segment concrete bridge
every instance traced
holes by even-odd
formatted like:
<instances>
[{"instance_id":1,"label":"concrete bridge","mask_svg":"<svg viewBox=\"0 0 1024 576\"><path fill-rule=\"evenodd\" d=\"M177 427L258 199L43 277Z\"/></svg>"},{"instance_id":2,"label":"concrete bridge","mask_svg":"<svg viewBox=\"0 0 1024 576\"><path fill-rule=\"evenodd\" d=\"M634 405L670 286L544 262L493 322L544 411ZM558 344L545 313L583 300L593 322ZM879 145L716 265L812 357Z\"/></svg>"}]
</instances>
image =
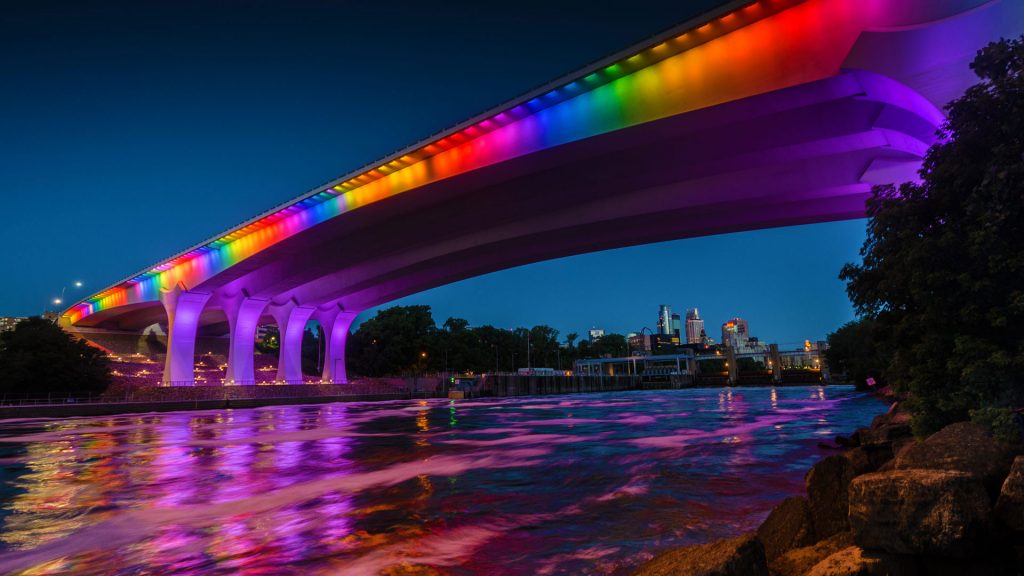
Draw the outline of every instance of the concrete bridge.
<instances>
[{"instance_id":1,"label":"concrete bridge","mask_svg":"<svg viewBox=\"0 0 1024 576\"><path fill-rule=\"evenodd\" d=\"M230 335L227 383L252 384L255 330L260 323L277 323L281 333L280 381L301 382L300 347L307 321L319 320L329 338L323 380L345 383L344 347L351 323L360 311L432 287L518 265L604 249L718 233L862 217L871 185L912 179L943 118L941 107L974 81L967 64L986 42L1024 32L1024 2L1011 0L762 0L730 2L715 10L309 192L92 295L62 313L67 327L140 331L153 324L166 325L168 350L163 375L164 384L192 385L196 335Z\"/></svg>"}]
</instances>

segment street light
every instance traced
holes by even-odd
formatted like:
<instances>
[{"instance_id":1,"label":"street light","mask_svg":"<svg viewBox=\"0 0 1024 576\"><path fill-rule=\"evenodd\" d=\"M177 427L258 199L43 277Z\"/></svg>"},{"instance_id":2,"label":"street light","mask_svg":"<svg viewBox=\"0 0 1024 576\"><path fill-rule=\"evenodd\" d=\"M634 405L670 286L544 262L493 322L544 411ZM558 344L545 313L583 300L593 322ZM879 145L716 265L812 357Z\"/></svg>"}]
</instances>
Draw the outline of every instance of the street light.
<instances>
[{"instance_id":1,"label":"street light","mask_svg":"<svg viewBox=\"0 0 1024 576\"><path fill-rule=\"evenodd\" d=\"M51 299L50 301L54 306L58 306L64 302L65 302L65 294L68 290L68 285L66 284L60 288L60 297ZM82 288L82 280L77 280L71 283L74 288ZM47 314L46 308L50 306L47 305L43 307L43 317ZM53 321L54 323L58 320L54 317ZM60 312L59 309L53 312Z\"/></svg>"},{"instance_id":2,"label":"street light","mask_svg":"<svg viewBox=\"0 0 1024 576\"><path fill-rule=\"evenodd\" d=\"M64 285L61 290L60 297L52 299L52 302L56 307L64 303L67 286L68 285ZM74 288L79 288L83 287L83 281L75 281L71 283ZM46 311L44 308L44 315Z\"/></svg>"}]
</instances>

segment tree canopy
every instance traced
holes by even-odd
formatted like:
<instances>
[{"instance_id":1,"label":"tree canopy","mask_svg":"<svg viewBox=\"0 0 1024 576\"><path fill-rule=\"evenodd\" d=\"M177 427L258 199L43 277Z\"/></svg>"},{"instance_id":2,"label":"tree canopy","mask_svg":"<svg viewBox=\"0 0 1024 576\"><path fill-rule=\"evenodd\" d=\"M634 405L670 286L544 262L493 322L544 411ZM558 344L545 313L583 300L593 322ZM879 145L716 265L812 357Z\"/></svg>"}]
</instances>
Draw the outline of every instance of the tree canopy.
<instances>
[{"instance_id":1,"label":"tree canopy","mask_svg":"<svg viewBox=\"0 0 1024 576\"><path fill-rule=\"evenodd\" d=\"M428 306L396 306L379 311L376 315L360 324L348 340L346 354L352 373L366 376L411 375L432 372L510 372L528 366L571 370L576 358L625 353L626 339L620 335L607 335L592 344L585 340L577 343L578 334L571 333L560 339L558 330L544 325L503 329L488 325L472 327L466 319L448 318L438 327Z\"/></svg>"},{"instance_id":2,"label":"tree canopy","mask_svg":"<svg viewBox=\"0 0 1024 576\"><path fill-rule=\"evenodd\" d=\"M38 317L32 317L18 323L13 329L0 334L0 390L4 393L26 394L43 397L49 394L64 394L73 395L104 392L111 382L108 359L105 352L66 332L52 322Z\"/></svg>"},{"instance_id":3,"label":"tree canopy","mask_svg":"<svg viewBox=\"0 0 1024 576\"><path fill-rule=\"evenodd\" d=\"M1020 405L1024 392L1021 387L1024 376L1024 193L1024 41L1024 37L991 44L980 51L970 66L982 81L946 107L947 118L938 143L927 152L918 183L876 187L868 203L868 236L861 250L862 263L845 265L839 277L847 282L848 293L859 315L872 321L873 340L892 354L886 366L886 379L898 391L908 394L915 415L914 428L920 435L967 416L970 410L987 406Z\"/></svg>"},{"instance_id":4,"label":"tree canopy","mask_svg":"<svg viewBox=\"0 0 1024 576\"><path fill-rule=\"evenodd\" d=\"M877 322L868 318L862 318L848 323L828 335L828 347L824 353L829 367L834 377L845 376L859 388L868 389L867 378L872 378L882 386L886 381L885 372L890 360L889 348L877 345Z\"/></svg>"}]
</instances>

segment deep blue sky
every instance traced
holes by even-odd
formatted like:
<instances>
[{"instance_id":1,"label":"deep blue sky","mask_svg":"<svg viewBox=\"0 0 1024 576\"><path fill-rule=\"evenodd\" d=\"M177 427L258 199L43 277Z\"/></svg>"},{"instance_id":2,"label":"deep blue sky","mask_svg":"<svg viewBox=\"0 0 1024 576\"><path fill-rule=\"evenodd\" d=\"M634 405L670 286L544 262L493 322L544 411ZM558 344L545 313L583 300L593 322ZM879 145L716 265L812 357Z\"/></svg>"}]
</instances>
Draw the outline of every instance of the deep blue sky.
<instances>
[{"instance_id":1,"label":"deep blue sky","mask_svg":"<svg viewBox=\"0 0 1024 576\"><path fill-rule=\"evenodd\" d=\"M125 0L121 2L14 0L0 14L0 243L0 315L35 315L65 284L81 279L92 292L362 164L699 13L717 0L653 1L637 5L589 0L527 0L514 3L290 0ZM752 334L780 343L819 338L853 316L837 273L843 263L855 259L864 235L864 222L854 221L695 239L574 257L492 274L405 298L400 303L430 303L439 322L451 314L504 327L542 323L583 334L592 325L623 332L654 325L658 303L700 307L715 338L718 324L736 314L750 320Z\"/></svg>"}]
</instances>

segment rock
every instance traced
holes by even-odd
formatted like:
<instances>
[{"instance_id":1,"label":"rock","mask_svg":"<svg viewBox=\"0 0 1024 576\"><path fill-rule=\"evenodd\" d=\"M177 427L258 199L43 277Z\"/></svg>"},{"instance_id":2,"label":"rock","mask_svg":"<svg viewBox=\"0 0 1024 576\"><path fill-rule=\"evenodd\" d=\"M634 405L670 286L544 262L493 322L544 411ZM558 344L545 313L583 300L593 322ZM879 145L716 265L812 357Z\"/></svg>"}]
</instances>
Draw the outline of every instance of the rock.
<instances>
[{"instance_id":1,"label":"rock","mask_svg":"<svg viewBox=\"0 0 1024 576\"><path fill-rule=\"evenodd\" d=\"M775 507L757 530L757 537L763 545L767 561L770 562L790 549L808 546L814 542L813 531L807 501L804 497L790 497Z\"/></svg>"},{"instance_id":2,"label":"rock","mask_svg":"<svg viewBox=\"0 0 1024 576\"><path fill-rule=\"evenodd\" d=\"M862 446L889 446L894 440L912 437L910 413L891 411L875 418L870 427L858 429L858 437Z\"/></svg>"},{"instance_id":3,"label":"rock","mask_svg":"<svg viewBox=\"0 0 1024 576\"><path fill-rule=\"evenodd\" d=\"M898 447L913 440L910 422L910 415L892 408L888 413L876 417L873 421L871 427L858 429L854 434L861 452L857 453L854 460L856 474L860 474L878 470L884 467L891 467L891 461Z\"/></svg>"},{"instance_id":4,"label":"rock","mask_svg":"<svg viewBox=\"0 0 1024 576\"><path fill-rule=\"evenodd\" d=\"M839 533L810 546L792 549L769 563L769 572L775 576L804 576L815 565L822 560L839 551L854 544L853 533L848 531Z\"/></svg>"},{"instance_id":5,"label":"rock","mask_svg":"<svg viewBox=\"0 0 1024 576\"><path fill-rule=\"evenodd\" d=\"M716 541L711 543L680 548L663 553L641 566L633 575L637 576L674 576L678 575L699 576L769 576L763 547L759 540L751 534L736 538Z\"/></svg>"},{"instance_id":6,"label":"rock","mask_svg":"<svg viewBox=\"0 0 1024 576\"><path fill-rule=\"evenodd\" d=\"M862 447L856 447L848 450L843 453L844 457L849 460L852 467L854 476L860 475L865 473L874 471L875 468L867 451Z\"/></svg>"},{"instance_id":7,"label":"rock","mask_svg":"<svg viewBox=\"0 0 1024 576\"><path fill-rule=\"evenodd\" d=\"M952 424L933 434L923 441L912 444L904 448L895 459L894 466L895 470L916 469L948 470L964 472L980 479L993 499L998 495L1001 486L1008 473L1013 460L1012 452L996 443L982 426L969 422L960 422Z\"/></svg>"},{"instance_id":8,"label":"rock","mask_svg":"<svg viewBox=\"0 0 1024 576\"><path fill-rule=\"evenodd\" d=\"M1006 527L1015 532L1024 532L1024 456L1017 456L1013 462L1009 473L1002 485L995 507L995 515L1001 525Z\"/></svg>"},{"instance_id":9,"label":"rock","mask_svg":"<svg viewBox=\"0 0 1024 576\"><path fill-rule=\"evenodd\" d=\"M970 556L982 547L983 541L990 533L991 515L988 496L979 481L967 473L955 471L917 469L870 473L853 479L849 488L849 521L856 543L863 548L902 554L922 554L959 558Z\"/></svg>"},{"instance_id":10,"label":"rock","mask_svg":"<svg viewBox=\"0 0 1024 576\"><path fill-rule=\"evenodd\" d=\"M847 513L848 509L848 487L854 475L854 467L850 460L843 455L835 455L823 459L814 465L808 473L805 480L807 488L809 508L813 533L818 538L825 538L848 529Z\"/></svg>"},{"instance_id":11,"label":"rock","mask_svg":"<svg viewBox=\"0 0 1024 576\"><path fill-rule=\"evenodd\" d=\"M846 437L839 435L836 436L834 440L836 444L842 447L847 448L851 448L859 446L859 438L857 432L856 432L849 437Z\"/></svg>"},{"instance_id":12,"label":"rock","mask_svg":"<svg viewBox=\"0 0 1024 576\"><path fill-rule=\"evenodd\" d=\"M956 559L927 556L916 557L919 574L930 576L1017 576L1020 572L1015 569L1012 559L1008 562L1002 558L977 557L969 559Z\"/></svg>"},{"instance_id":13,"label":"rock","mask_svg":"<svg viewBox=\"0 0 1024 576\"><path fill-rule=\"evenodd\" d=\"M883 552L876 552L866 551L856 546L852 546L843 549L826 558L811 568L806 576L904 576L915 573L912 561Z\"/></svg>"}]
</instances>

